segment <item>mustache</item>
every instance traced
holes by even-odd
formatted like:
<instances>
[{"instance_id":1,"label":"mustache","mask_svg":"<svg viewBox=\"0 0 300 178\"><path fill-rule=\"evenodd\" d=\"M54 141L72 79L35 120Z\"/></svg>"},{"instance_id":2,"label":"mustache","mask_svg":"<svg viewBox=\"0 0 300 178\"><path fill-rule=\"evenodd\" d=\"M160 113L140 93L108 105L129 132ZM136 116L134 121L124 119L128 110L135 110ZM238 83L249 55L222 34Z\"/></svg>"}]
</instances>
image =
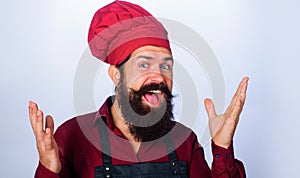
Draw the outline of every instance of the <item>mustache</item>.
<instances>
[{"instance_id":1,"label":"mustache","mask_svg":"<svg viewBox=\"0 0 300 178\"><path fill-rule=\"evenodd\" d=\"M142 96L152 90L159 90L168 98L172 98L174 97L168 87L162 82L160 83L153 83L147 84L143 86L138 90L131 89L131 90L135 95Z\"/></svg>"}]
</instances>

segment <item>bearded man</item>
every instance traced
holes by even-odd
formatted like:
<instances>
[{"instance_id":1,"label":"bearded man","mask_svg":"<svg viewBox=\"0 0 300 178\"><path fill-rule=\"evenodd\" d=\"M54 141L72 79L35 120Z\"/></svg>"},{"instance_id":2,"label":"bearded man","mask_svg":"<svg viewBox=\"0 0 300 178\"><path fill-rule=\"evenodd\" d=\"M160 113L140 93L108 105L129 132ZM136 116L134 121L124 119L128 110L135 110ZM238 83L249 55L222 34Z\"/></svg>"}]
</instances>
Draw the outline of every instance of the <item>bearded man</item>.
<instances>
[{"instance_id":1,"label":"bearded man","mask_svg":"<svg viewBox=\"0 0 300 178\"><path fill-rule=\"evenodd\" d=\"M210 130L212 134L212 143L213 161L211 170L205 160L203 148L199 144L193 131L174 120L172 110L173 58L166 30L149 12L137 5L122 1L116 1L96 11L90 27L88 40L92 54L99 59L109 64L108 74L116 87L116 95L108 98L97 112L87 114L70 119L60 126L54 134L54 122L51 116L46 117L45 130L43 122L43 113L34 102L29 101L29 112L31 124L35 135L39 154L39 164L35 174L36 178L69 178L84 177L88 178L113 177L176 177L207 178L216 177L223 178L227 177L242 178L246 176L243 164L234 157L232 141L241 111L245 100L248 77L242 80L228 108L224 114L216 115L211 99L205 99L205 105L210 122Z\"/></svg>"}]
</instances>

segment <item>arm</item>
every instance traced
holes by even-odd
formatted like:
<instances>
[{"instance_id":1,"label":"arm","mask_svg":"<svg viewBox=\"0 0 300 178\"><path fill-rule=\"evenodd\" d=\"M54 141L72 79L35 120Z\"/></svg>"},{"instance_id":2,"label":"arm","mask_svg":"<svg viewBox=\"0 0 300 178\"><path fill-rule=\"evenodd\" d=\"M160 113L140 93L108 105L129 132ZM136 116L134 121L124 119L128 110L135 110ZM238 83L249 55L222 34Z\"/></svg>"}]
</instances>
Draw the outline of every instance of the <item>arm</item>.
<instances>
[{"instance_id":1,"label":"arm","mask_svg":"<svg viewBox=\"0 0 300 178\"><path fill-rule=\"evenodd\" d=\"M38 107L36 103L29 101L29 113L31 125L36 139L36 142L39 155L39 164L35 174L35 178L60 178L59 174L65 173L64 174L63 178L67 178L65 168L67 164L62 157L59 157L60 155L57 143L54 138L54 124L53 119L50 115L46 117L45 130L44 128L43 117L43 113Z\"/></svg>"},{"instance_id":2,"label":"arm","mask_svg":"<svg viewBox=\"0 0 300 178\"><path fill-rule=\"evenodd\" d=\"M34 177L37 178L59 178L59 175L58 174L53 172L45 167L40 161L36 170L35 175Z\"/></svg>"},{"instance_id":3,"label":"arm","mask_svg":"<svg viewBox=\"0 0 300 178\"><path fill-rule=\"evenodd\" d=\"M210 99L205 99L205 107L208 114L210 131L212 138L212 148L213 156L212 173L212 177L225 178L225 177L238 178L242 178L246 177L245 170L243 164L239 161L234 158L234 153L232 144L234 135L239 118L241 112L245 101L247 88L249 79L246 76L240 83L238 88L230 103L224 114L218 115L216 114L213 103Z\"/></svg>"},{"instance_id":4,"label":"arm","mask_svg":"<svg viewBox=\"0 0 300 178\"><path fill-rule=\"evenodd\" d=\"M74 176L71 176L71 173L68 162L62 157L60 157L60 161L62 166L61 169L62 170L58 173L53 172L45 167L40 161L39 164L36 170L35 174L35 178L69 178Z\"/></svg>"},{"instance_id":5,"label":"arm","mask_svg":"<svg viewBox=\"0 0 300 178\"><path fill-rule=\"evenodd\" d=\"M201 147L198 143L196 136L192 134L191 140L193 140L193 145L191 159L191 164L189 168L189 174L190 178L196 178L200 177L205 178L245 178L246 176L244 167L242 162L234 158L234 152L232 144L226 149L218 146L216 145L212 142L213 161L211 169L209 167L205 159L203 147Z\"/></svg>"},{"instance_id":6,"label":"arm","mask_svg":"<svg viewBox=\"0 0 300 178\"><path fill-rule=\"evenodd\" d=\"M219 146L224 148L228 148L232 142L233 138L239 119L240 114L242 110L246 97L246 92L248 84L248 79L246 76L240 83L238 88L235 94L232 99L230 104L226 110L224 114L217 115L212 101L210 99L206 99L204 102L206 110L208 115L209 121L209 127L212 138L214 143Z\"/></svg>"},{"instance_id":7,"label":"arm","mask_svg":"<svg viewBox=\"0 0 300 178\"><path fill-rule=\"evenodd\" d=\"M222 147L216 146L212 140L212 147L213 159L211 171L212 178L246 178L246 175L244 167L242 162L236 159L235 159L233 147L232 143L227 149L226 149Z\"/></svg>"}]
</instances>

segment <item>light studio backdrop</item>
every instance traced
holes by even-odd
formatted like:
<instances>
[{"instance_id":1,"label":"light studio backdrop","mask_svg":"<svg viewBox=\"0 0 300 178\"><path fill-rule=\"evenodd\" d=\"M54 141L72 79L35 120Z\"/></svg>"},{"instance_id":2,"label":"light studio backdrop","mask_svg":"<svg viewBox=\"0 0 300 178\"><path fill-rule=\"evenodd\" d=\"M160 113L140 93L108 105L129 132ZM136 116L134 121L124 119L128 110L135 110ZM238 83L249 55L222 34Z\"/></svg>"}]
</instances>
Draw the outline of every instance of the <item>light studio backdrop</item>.
<instances>
[{"instance_id":1,"label":"light studio backdrop","mask_svg":"<svg viewBox=\"0 0 300 178\"><path fill-rule=\"evenodd\" d=\"M299 102L300 96L299 63L299 30L300 2L295 0L282 1L260 0L247 0L243 1L233 0L222 1L214 0L151 0L131 0L130 2L137 3L151 12L154 16L177 22L195 32L204 40L216 59L220 68L213 68L219 73L224 84L216 90L206 65L200 62L194 64L186 61L197 61L194 51L184 45L176 43L176 38L172 43L175 60L189 72L198 92L197 98L198 104L196 121L190 125L197 134L205 149L207 160L211 162L210 146L204 132L207 124L207 119L203 104L204 97L214 97L214 91L224 92L222 96L227 106L239 83L243 76L250 76L247 98L234 139L236 157L242 160L246 168L248 178L266 178L299 177L299 145L297 137L299 133ZM99 1L94 0L76 1L67 0L37 1L29 0L27 1L1 1L0 56L0 109L1 117L0 140L0 177L7 178L33 177L34 172L38 163L38 156L33 133L29 121L27 105L29 100L35 101L46 114L52 114L55 120L56 127L68 119L82 112L88 112L94 108L84 108L79 111L74 108L78 105L74 101L74 84L80 62L87 51L87 34L90 22L95 11L112 1L104 0ZM107 65L102 65L98 70L93 82L92 104L96 110L108 95L113 93L113 86L106 74ZM179 94L175 102L176 107L175 114L179 119L183 106L180 85L173 90ZM174 78L175 86L180 73L176 72Z\"/></svg>"}]
</instances>

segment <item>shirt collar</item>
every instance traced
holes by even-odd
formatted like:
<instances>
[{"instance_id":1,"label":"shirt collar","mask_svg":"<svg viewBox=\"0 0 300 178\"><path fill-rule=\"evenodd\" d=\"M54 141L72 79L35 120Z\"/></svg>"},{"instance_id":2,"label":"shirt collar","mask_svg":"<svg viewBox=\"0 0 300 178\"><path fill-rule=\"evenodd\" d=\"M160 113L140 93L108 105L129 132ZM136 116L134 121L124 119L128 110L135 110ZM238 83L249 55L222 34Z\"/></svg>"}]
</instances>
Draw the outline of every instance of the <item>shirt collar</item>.
<instances>
[{"instance_id":1,"label":"shirt collar","mask_svg":"<svg viewBox=\"0 0 300 178\"><path fill-rule=\"evenodd\" d=\"M113 130L115 126L114 126L111 113L110 110L111 106L112 107L114 99L115 99L115 96L111 96L106 99L106 100L103 104L98 111L98 117L95 117L94 124L94 126L96 126L96 122L97 120L102 118L103 120L106 124L109 129Z\"/></svg>"}]
</instances>

